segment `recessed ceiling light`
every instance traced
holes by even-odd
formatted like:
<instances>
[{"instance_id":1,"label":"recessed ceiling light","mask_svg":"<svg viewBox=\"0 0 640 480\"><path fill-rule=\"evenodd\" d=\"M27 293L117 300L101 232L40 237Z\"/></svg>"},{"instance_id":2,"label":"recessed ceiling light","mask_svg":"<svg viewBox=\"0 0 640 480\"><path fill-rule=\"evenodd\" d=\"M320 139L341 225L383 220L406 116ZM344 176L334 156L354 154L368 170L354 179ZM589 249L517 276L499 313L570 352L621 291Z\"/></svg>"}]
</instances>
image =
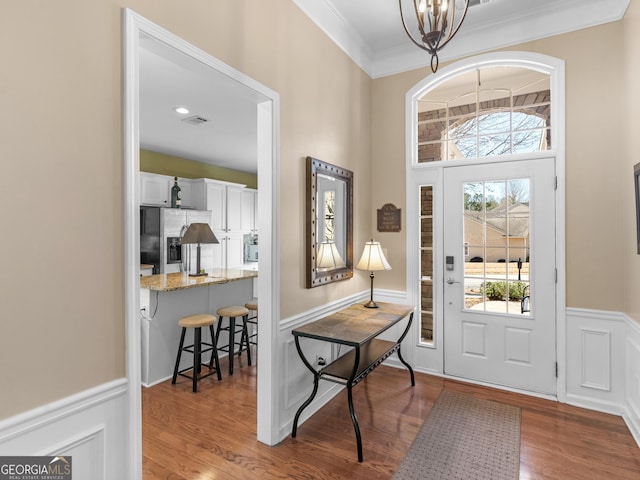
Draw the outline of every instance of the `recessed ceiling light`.
<instances>
[{"instance_id":1,"label":"recessed ceiling light","mask_svg":"<svg viewBox=\"0 0 640 480\"><path fill-rule=\"evenodd\" d=\"M189 110L187 108L183 107L176 107L175 110L177 113L182 114L188 114L189 112Z\"/></svg>"}]
</instances>

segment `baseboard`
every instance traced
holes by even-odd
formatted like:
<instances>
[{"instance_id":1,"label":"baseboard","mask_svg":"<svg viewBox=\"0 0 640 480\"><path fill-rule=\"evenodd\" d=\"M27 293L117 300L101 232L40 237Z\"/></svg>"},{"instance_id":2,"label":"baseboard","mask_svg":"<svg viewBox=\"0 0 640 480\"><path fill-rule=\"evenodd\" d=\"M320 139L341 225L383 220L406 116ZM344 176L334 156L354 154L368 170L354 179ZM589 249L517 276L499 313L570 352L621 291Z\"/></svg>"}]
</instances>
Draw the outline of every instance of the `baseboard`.
<instances>
[{"instance_id":1,"label":"baseboard","mask_svg":"<svg viewBox=\"0 0 640 480\"><path fill-rule=\"evenodd\" d=\"M128 428L127 416L128 408L128 383L126 379L118 379L82 392L0 421L0 451L5 455L27 456L36 455L56 455L71 456L73 460L73 477L90 480L107 480L127 477L130 456L127 448Z\"/></svg>"},{"instance_id":2,"label":"baseboard","mask_svg":"<svg viewBox=\"0 0 640 480\"><path fill-rule=\"evenodd\" d=\"M622 416L633 437L637 444L640 448L640 425L639 416L637 413L633 415L629 413L629 409L626 409L624 414Z\"/></svg>"},{"instance_id":3,"label":"baseboard","mask_svg":"<svg viewBox=\"0 0 640 480\"><path fill-rule=\"evenodd\" d=\"M573 406L610 414L619 416L623 416L625 410L625 406L623 403L595 398L587 396L570 393L566 395L566 403Z\"/></svg>"}]
</instances>

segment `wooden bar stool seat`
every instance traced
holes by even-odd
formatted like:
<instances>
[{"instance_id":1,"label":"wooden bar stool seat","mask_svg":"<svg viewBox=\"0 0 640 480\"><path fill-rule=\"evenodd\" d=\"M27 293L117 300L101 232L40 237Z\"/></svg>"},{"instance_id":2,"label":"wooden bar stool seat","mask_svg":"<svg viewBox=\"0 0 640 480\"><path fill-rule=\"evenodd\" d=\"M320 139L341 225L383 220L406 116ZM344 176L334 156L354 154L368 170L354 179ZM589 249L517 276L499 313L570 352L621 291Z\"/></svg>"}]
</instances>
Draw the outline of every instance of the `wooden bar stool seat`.
<instances>
[{"instance_id":1,"label":"wooden bar stool seat","mask_svg":"<svg viewBox=\"0 0 640 480\"><path fill-rule=\"evenodd\" d=\"M245 303L245 307L250 311L251 315L248 317L247 322L255 326L252 333L249 336L249 343L257 346L257 339L258 333L257 329L258 321L258 299L251 300L253 301Z\"/></svg>"},{"instance_id":2,"label":"wooden bar stool seat","mask_svg":"<svg viewBox=\"0 0 640 480\"><path fill-rule=\"evenodd\" d=\"M227 331L229 336L228 339L228 345L218 346L218 350L223 351L228 353L229 363L229 375L233 375L235 349L236 345L239 347L237 353L239 358L244 350L247 352L247 361L249 366L251 366L251 354L249 348L249 339L247 323L249 310L241 306L228 306L217 309L218 320L216 334L217 338L219 338L220 331ZM222 325L225 317L229 319L228 325L224 327ZM236 321L238 317L242 317L242 324L237 326ZM241 333L240 341L238 343L235 339L237 333Z\"/></svg>"},{"instance_id":3,"label":"wooden bar stool seat","mask_svg":"<svg viewBox=\"0 0 640 480\"><path fill-rule=\"evenodd\" d=\"M179 347L172 380L172 384L175 384L178 374L192 380L192 392L197 393L197 382L217 372L218 380L221 380L221 375L217 350L217 338L214 329L217 320L214 315L206 314L195 314L180 318L178 322L182 329ZM181 357L183 350L193 354L193 366L179 371ZM194 342L192 345L184 346L185 335L188 328L194 329ZM208 326L211 337L211 343L202 341L201 333L201 329ZM211 352L211 358L208 364L202 362L202 353ZM201 375L202 366L208 368L209 372L204 375ZM192 370L191 375L184 374L187 370Z\"/></svg>"}]
</instances>

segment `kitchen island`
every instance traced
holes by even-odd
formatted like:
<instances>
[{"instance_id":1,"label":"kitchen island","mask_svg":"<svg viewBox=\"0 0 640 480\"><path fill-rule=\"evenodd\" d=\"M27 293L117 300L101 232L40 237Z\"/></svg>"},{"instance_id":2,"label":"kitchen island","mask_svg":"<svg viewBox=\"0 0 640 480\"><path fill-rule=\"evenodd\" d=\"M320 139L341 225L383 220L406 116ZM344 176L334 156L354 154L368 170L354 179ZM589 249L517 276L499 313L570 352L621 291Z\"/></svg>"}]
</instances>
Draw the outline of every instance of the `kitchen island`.
<instances>
[{"instance_id":1,"label":"kitchen island","mask_svg":"<svg viewBox=\"0 0 640 480\"><path fill-rule=\"evenodd\" d=\"M191 277L185 273L160 274L140 277L141 341L142 341L141 378L142 385L148 387L168 379L172 377L181 331L177 321L183 316L200 313L215 314L218 308L233 305L243 306L254 298L254 281L258 275L257 270L233 269L214 269L207 276ZM185 368L194 361L188 355L183 355L180 368ZM228 340L226 332L221 332L218 345L228 344ZM184 344L191 344L193 332L188 331ZM203 337L208 341L208 334L203 331Z\"/></svg>"}]
</instances>

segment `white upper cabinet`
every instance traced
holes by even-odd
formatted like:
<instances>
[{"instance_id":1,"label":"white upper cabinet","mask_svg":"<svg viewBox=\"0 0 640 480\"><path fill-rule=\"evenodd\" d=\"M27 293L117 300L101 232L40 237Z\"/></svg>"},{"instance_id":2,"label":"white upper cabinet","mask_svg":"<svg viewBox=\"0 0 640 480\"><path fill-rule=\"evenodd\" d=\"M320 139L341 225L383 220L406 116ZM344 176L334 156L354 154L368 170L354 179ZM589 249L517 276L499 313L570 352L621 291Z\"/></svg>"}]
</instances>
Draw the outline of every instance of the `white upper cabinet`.
<instances>
[{"instance_id":1,"label":"white upper cabinet","mask_svg":"<svg viewBox=\"0 0 640 480\"><path fill-rule=\"evenodd\" d=\"M140 172L140 203L143 205L150 205L171 207L171 189L174 184L174 177L170 176L145 172ZM181 206L184 207L194 208L193 189L194 180L182 178L178 178L178 184L181 189Z\"/></svg>"},{"instance_id":2,"label":"white upper cabinet","mask_svg":"<svg viewBox=\"0 0 640 480\"><path fill-rule=\"evenodd\" d=\"M214 231L225 232L239 232L242 228L242 193L244 189L244 185L236 184L208 179L202 179L194 182L192 194L196 208L212 211L212 221L211 226Z\"/></svg>"},{"instance_id":3,"label":"white upper cabinet","mask_svg":"<svg viewBox=\"0 0 640 480\"><path fill-rule=\"evenodd\" d=\"M197 207L206 210L210 210L212 213L211 228L215 231L226 231L226 186L220 183L207 181L203 181L204 193L204 203Z\"/></svg>"},{"instance_id":4,"label":"white upper cabinet","mask_svg":"<svg viewBox=\"0 0 640 480\"><path fill-rule=\"evenodd\" d=\"M242 197L244 186L237 186L227 185L227 232L240 232L242 229Z\"/></svg>"},{"instance_id":5,"label":"white upper cabinet","mask_svg":"<svg viewBox=\"0 0 640 480\"><path fill-rule=\"evenodd\" d=\"M245 188L242 193L242 231L245 233L257 233L257 190L253 189Z\"/></svg>"},{"instance_id":6,"label":"white upper cabinet","mask_svg":"<svg viewBox=\"0 0 640 480\"><path fill-rule=\"evenodd\" d=\"M190 179L178 178L178 184L181 189L181 201L182 207L195 208L193 197L193 186L194 180ZM171 184L173 187L173 182Z\"/></svg>"},{"instance_id":7,"label":"white upper cabinet","mask_svg":"<svg viewBox=\"0 0 640 480\"><path fill-rule=\"evenodd\" d=\"M151 205L170 206L170 191L172 184L172 178L168 176L149 173L144 172L140 172L140 202L144 205Z\"/></svg>"}]
</instances>

